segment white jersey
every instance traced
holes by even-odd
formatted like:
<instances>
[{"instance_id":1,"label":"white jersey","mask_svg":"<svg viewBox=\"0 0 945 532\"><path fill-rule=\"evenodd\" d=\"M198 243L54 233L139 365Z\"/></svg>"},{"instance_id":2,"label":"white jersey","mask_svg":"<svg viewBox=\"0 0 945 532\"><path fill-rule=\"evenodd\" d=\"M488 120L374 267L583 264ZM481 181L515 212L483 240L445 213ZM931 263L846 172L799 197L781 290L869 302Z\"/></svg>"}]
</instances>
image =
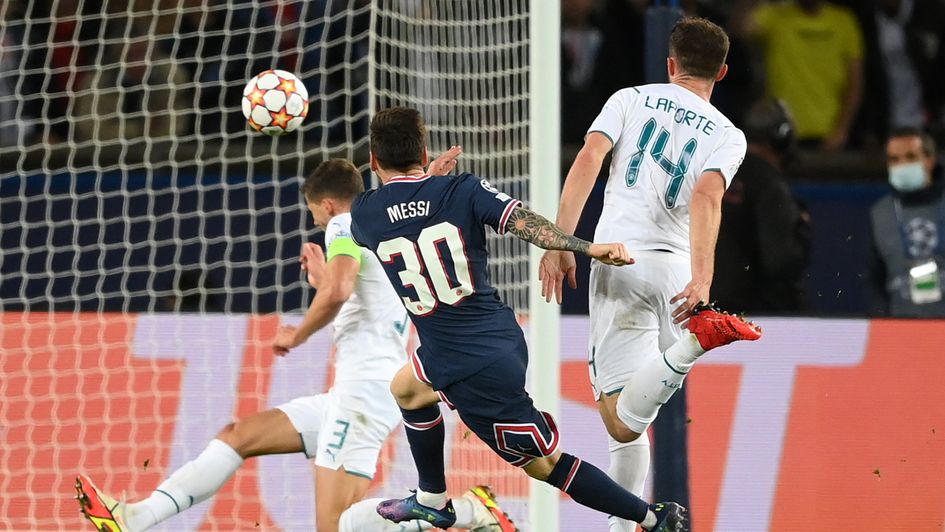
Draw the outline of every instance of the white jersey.
<instances>
[{"instance_id":1,"label":"white jersey","mask_svg":"<svg viewBox=\"0 0 945 532\"><path fill-rule=\"evenodd\" d=\"M396 372L406 363L406 345L408 333L408 316L398 296L391 285L379 261L373 253L362 252L356 286L350 298L344 304L333 322L334 333L333 340L337 350L335 364L335 382L350 380L391 380ZM326 248L330 248L336 239L351 237L351 213L343 213L332 218L326 228L325 240Z\"/></svg>"},{"instance_id":2,"label":"white jersey","mask_svg":"<svg viewBox=\"0 0 945 532\"><path fill-rule=\"evenodd\" d=\"M712 105L687 89L673 84L652 84L620 90L611 96L588 131L604 133L614 144L612 161L606 186L603 208L595 233L595 242L622 242L631 250L666 250L689 257L689 202L696 179L705 171L719 171L724 177L727 188L745 156L746 144L745 135Z\"/></svg>"}]
</instances>

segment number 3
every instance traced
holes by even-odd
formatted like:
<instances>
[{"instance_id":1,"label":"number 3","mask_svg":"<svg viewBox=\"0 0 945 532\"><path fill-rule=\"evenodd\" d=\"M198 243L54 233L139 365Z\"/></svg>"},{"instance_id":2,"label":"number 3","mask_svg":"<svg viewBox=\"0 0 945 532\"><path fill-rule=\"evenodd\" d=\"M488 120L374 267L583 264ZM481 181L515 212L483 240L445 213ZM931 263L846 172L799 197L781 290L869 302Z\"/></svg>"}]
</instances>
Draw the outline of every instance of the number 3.
<instances>
[{"instance_id":1,"label":"number 3","mask_svg":"<svg viewBox=\"0 0 945 532\"><path fill-rule=\"evenodd\" d=\"M405 267L398 275L405 288L413 288L418 296L416 300L404 296L402 299L407 310L413 314L422 316L431 313L439 302L449 305L454 305L475 291L469 268L469 263L465 253L465 245L459 228L447 222L442 223L423 229L415 243L402 236L380 243L377 250L378 257L386 264L391 264L396 256L401 256ZM455 279L450 278L441 254L441 246L445 243L455 268Z\"/></svg>"}]
</instances>

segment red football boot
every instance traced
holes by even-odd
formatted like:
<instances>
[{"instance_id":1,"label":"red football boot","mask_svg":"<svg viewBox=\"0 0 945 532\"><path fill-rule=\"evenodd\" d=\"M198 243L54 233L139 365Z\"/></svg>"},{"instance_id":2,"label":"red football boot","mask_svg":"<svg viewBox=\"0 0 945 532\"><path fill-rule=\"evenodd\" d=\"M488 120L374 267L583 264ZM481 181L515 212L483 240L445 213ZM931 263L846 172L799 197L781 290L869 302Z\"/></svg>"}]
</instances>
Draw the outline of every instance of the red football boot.
<instances>
[{"instance_id":1,"label":"red football boot","mask_svg":"<svg viewBox=\"0 0 945 532\"><path fill-rule=\"evenodd\" d=\"M695 307L686 327L691 332L696 336L702 348L707 351L737 341L754 341L760 339L762 334L761 328L753 323L726 312L722 312L710 306L700 304Z\"/></svg>"}]
</instances>

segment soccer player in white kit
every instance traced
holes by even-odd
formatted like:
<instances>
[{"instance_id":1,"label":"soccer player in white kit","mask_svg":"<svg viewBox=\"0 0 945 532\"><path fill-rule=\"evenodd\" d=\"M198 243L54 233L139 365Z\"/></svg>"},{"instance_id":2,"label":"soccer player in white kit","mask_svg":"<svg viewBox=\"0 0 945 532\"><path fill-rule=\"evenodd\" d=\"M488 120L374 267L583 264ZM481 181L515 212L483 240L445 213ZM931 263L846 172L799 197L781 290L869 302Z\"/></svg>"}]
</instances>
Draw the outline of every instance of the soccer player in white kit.
<instances>
[{"instance_id":1,"label":"soccer player in white kit","mask_svg":"<svg viewBox=\"0 0 945 532\"><path fill-rule=\"evenodd\" d=\"M672 29L667 63L670 82L623 89L612 95L590 127L583 146L570 169L561 196L557 225L572 234L607 153L614 150L601 214L593 240L623 242L637 262L621 269L593 263L589 280L590 316L589 369L593 391L610 438L611 476L627 489L640 496L649 466L649 442L644 433L662 406L680 386L695 360L707 350L738 340L754 340L760 337L760 329L736 317L706 307L713 275L714 253L721 215L721 198L746 154L746 140L742 132L708 102L715 84L727 74L728 37L721 28L702 18L683 18ZM574 254L553 250L544 255L540 269L544 297L560 301L564 277L576 287ZM633 530L631 523L611 517L610 531Z\"/></svg>"},{"instance_id":2,"label":"soccer player in white kit","mask_svg":"<svg viewBox=\"0 0 945 532\"><path fill-rule=\"evenodd\" d=\"M274 353L284 355L307 340L312 334L331 323L336 351L334 384L327 393L300 398L225 426L200 455L174 472L145 499L136 503L120 502L98 490L87 476L78 476L76 486L83 514L100 530L115 532L141 532L213 496L250 456L301 452L316 463L316 519L319 532L401 531L404 524L414 531L432 528L425 522L394 524L379 517L374 509L381 499L362 501L374 475L377 459L384 442L401 420L401 413L389 390L391 379L406 362L408 316L376 257L357 246L350 237L350 202L364 189L361 174L351 163L338 159L323 162L304 182L302 191L315 223L324 229L328 260L317 245L305 243L300 261L310 283L318 290L299 327L281 326L273 343ZM495 514L501 512L488 489L478 485L456 501L459 526L497 531ZM431 171L450 172L460 151L454 148L432 164Z\"/></svg>"}]
</instances>

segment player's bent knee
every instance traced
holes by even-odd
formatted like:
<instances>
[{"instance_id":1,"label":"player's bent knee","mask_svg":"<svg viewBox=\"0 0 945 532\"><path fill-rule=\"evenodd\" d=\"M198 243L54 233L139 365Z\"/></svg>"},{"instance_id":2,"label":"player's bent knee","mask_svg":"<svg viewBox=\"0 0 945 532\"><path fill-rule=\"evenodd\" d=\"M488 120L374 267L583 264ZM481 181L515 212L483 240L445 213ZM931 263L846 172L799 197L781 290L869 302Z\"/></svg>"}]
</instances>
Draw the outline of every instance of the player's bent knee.
<instances>
[{"instance_id":1,"label":"player's bent knee","mask_svg":"<svg viewBox=\"0 0 945 532\"><path fill-rule=\"evenodd\" d=\"M603 397L598 400L600 414L609 435L615 440L620 443L630 443L638 439L640 434L628 428L619 418L616 412L616 406L618 395Z\"/></svg>"},{"instance_id":2,"label":"player's bent knee","mask_svg":"<svg viewBox=\"0 0 945 532\"><path fill-rule=\"evenodd\" d=\"M439 396L426 384L417 380L408 366L404 366L397 373L391 382L390 389L399 407L406 410L412 410L422 408L433 405L439 402Z\"/></svg>"},{"instance_id":3,"label":"player's bent knee","mask_svg":"<svg viewBox=\"0 0 945 532\"><path fill-rule=\"evenodd\" d=\"M607 426L608 433L613 439L620 443L630 443L636 441L640 436L640 434L633 431L620 424L621 425L611 426Z\"/></svg>"},{"instance_id":4,"label":"player's bent knee","mask_svg":"<svg viewBox=\"0 0 945 532\"><path fill-rule=\"evenodd\" d=\"M523 469L528 476L537 480L546 481L551 474L560 457L560 453L555 453L554 455L540 458L536 458L523 467Z\"/></svg>"},{"instance_id":5,"label":"player's bent knee","mask_svg":"<svg viewBox=\"0 0 945 532\"><path fill-rule=\"evenodd\" d=\"M250 443L247 439L245 431L241 429L239 422L235 422L226 424L217 435L217 439L226 444L244 459L249 457L249 451L248 447Z\"/></svg>"},{"instance_id":6,"label":"player's bent knee","mask_svg":"<svg viewBox=\"0 0 945 532\"><path fill-rule=\"evenodd\" d=\"M236 423L232 422L225 425L217 434L216 439L222 441L231 447L236 448L239 442L238 434L236 430Z\"/></svg>"}]
</instances>

